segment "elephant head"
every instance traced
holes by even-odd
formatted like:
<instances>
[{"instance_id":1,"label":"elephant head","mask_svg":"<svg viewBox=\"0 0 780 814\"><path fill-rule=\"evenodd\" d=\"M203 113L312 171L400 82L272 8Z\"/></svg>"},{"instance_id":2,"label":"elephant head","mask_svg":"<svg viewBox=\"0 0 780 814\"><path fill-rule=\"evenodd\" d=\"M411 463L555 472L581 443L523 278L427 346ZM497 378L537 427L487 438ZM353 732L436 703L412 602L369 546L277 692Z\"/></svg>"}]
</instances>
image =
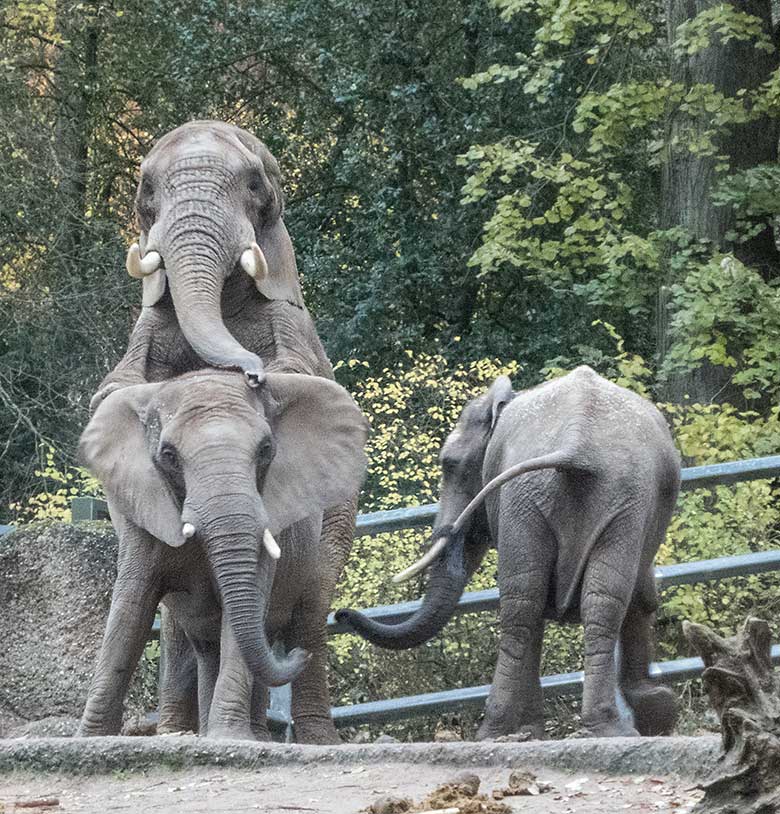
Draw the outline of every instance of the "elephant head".
<instances>
[{"instance_id":1,"label":"elephant head","mask_svg":"<svg viewBox=\"0 0 780 814\"><path fill-rule=\"evenodd\" d=\"M143 161L136 199L136 213L141 232L140 245L134 243L127 256L128 273L143 280L143 306L153 306L164 296L167 282L183 334L200 358L212 366L242 370L254 385L264 380L261 358L243 348L224 326L221 313L221 296L226 279L235 273L242 276L239 299L257 288L267 299L282 300L304 307L292 245L282 218L283 202L279 165L263 143L239 127L215 121L194 121L165 134Z\"/></svg>"},{"instance_id":2,"label":"elephant head","mask_svg":"<svg viewBox=\"0 0 780 814\"><path fill-rule=\"evenodd\" d=\"M347 391L330 380L295 374L269 374L264 389L248 389L240 374L212 370L188 374L165 382L132 386L113 392L100 405L80 438L81 457L103 484L115 523L119 516L157 538L162 546L202 546L225 613L249 669L267 685L287 684L303 668L309 654L293 650L285 661L274 658L265 634L265 612L279 550L274 535L299 520L348 500L360 488L366 464L363 448L367 432L367 423Z\"/></svg>"},{"instance_id":3,"label":"elephant head","mask_svg":"<svg viewBox=\"0 0 780 814\"><path fill-rule=\"evenodd\" d=\"M464 408L454 429L445 441L440 454L442 472L439 507L432 537L433 545L419 561L396 577L395 582L407 579L427 568L429 575L426 592L420 609L408 619L398 624L384 624L373 622L361 613L351 610L339 610L336 615L337 621L347 625L374 644L391 649L403 649L417 646L436 636L450 619L468 581L480 563L490 544L490 535L485 508L481 500L474 504L483 486L482 472L485 455L497 421L504 407L514 396L510 380L502 375L494 383L487 393L469 402Z\"/></svg>"}]
</instances>

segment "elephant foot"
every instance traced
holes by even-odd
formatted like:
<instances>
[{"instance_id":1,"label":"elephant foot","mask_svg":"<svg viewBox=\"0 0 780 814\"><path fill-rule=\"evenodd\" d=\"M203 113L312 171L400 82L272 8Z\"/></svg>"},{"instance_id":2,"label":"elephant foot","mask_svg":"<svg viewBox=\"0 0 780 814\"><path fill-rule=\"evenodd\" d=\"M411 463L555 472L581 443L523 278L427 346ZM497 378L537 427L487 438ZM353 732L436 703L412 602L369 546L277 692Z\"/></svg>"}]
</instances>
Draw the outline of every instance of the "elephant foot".
<instances>
[{"instance_id":1,"label":"elephant foot","mask_svg":"<svg viewBox=\"0 0 780 814\"><path fill-rule=\"evenodd\" d=\"M252 739L258 742L269 742L273 741L273 738L267 724L259 724L253 723L251 726Z\"/></svg>"},{"instance_id":2,"label":"elephant foot","mask_svg":"<svg viewBox=\"0 0 780 814\"><path fill-rule=\"evenodd\" d=\"M540 720L517 725L507 725L500 722L483 721L478 730L476 736L477 741L524 742L534 740L543 740L545 736L544 721Z\"/></svg>"},{"instance_id":3,"label":"elephant foot","mask_svg":"<svg viewBox=\"0 0 780 814\"><path fill-rule=\"evenodd\" d=\"M121 718L114 718L112 715L107 721L106 719L90 720L86 716L82 716L74 737L91 737L112 736L119 735L121 730L122 722Z\"/></svg>"},{"instance_id":4,"label":"elephant foot","mask_svg":"<svg viewBox=\"0 0 780 814\"><path fill-rule=\"evenodd\" d=\"M649 682L644 682L637 685L622 688L623 693L634 714L635 725L641 735L648 736L668 735L673 731L677 721L678 713L678 706L676 694L668 687L655 685Z\"/></svg>"},{"instance_id":5,"label":"elephant foot","mask_svg":"<svg viewBox=\"0 0 780 814\"><path fill-rule=\"evenodd\" d=\"M325 719L320 718L304 719L296 718L293 726L296 743L303 744L334 745L341 744L342 740L332 720L329 717Z\"/></svg>"},{"instance_id":6,"label":"elephant foot","mask_svg":"<svg viewBox=\"0 0 780 814\"><path fill-rule=\"evenodd\" d=\"M253 741L257 739L251 728L248 724L243 724L229 723L216 725L210 724L206 735L207 738L215 740L246 740Z\"/></svg>"},{"instance_id":7,"label":"elephant foot","mask_svg":"<svg viewBox=\"0 0 780 814\"><path fill-rule=\"evenodd\" d=\"M588 722L588 720L584 720L582 729L580 733L580 737L597 737L601 738L622 737L639 737L640 733L637 730L629 721L618 718L612 718L605 720Z\"/></svg>"},{"instance_id":8,"label":"elephant foot","mask_svg":"<svg viewBox=\"0 0 780 814\"><path fill-rule=\"evenodd\" d=\"M199 725L197 719L189 715L183 716L172 715L161 712L160 716L160 720L157 726L157 734L162 735L189 734L197 734L199 730Z\"/></svg>"}]
</instances>

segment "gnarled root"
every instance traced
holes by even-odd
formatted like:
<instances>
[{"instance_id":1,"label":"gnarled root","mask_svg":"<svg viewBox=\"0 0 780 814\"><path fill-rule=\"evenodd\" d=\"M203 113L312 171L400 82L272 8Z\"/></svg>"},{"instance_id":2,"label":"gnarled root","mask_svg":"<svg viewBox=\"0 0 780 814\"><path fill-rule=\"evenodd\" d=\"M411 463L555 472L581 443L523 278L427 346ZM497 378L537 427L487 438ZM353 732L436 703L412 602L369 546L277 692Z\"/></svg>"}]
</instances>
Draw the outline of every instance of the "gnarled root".
<instances>
[{"instance_id":1,"label":"gnarled root","mask_svg":"<svg viewBox=\"0 0 780 814\"><path fill-rule=\"evenodd\" d=\"M725 639L703 625L684 623L684 634L704 660L703 684L720 719L724 752L710 778L702 786L706 794L696 811L723 814L772 814L780 811L780 682L772 671L770 630L767 622L749 617L736 636Z\"/></svg>"}]
</instances>

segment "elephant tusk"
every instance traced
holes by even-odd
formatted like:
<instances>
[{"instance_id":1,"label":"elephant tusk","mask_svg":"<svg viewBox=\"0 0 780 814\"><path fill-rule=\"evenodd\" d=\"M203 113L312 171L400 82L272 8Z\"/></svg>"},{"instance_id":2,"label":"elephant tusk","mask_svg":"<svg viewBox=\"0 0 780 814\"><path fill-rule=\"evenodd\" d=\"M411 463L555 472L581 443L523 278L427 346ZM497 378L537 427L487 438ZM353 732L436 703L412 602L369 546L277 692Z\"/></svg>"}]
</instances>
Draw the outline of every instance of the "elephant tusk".
<instances>
[{"instance_id":1,"label":"elephant tusk","mask_svg":"<svg viewBox=\"0 0 780 814\"><path fill-rule=\"evenodd\" d=\"M267 552L274 560L278 560L281 555L281 550L269 529L265 528L263 535L263 544Z\"/></svg>"},{"instance_id":2,"label":"elephant tusk","mask_svg":"<svg viewBox=\"0 0 780 814\"><path fill-rule=\"evenodd\" d=\"M129 275L137 279L141 279L148 276L158 270L161 265L161 257L159 253L155 251L148 251L141 259L139 243L133 243L129 248L126 261L126 267Z\"/></svg>"},{"instance_id":3,"label":"elephant tusk","mask_svg":"<svg viewBox=\"0 0 780 814\"><path fill-rule=\"evenodd\" d=\"M446 547L449 540L448 536L442 536L437 540L419 560L398 574L392 577L392 582L398 584L406 581L430 566Z\"/></svg>"},{"instance_id":4,"label":"elephant tusk","mask_svg":"<svg viewBox=\"0 0 780 814\"><path fill-rule=\"evenodd\" d=\"M242 254L240 260L241 265L245 272L257 282L261 282L268 274L268 268L266 260L262 251L255 241Z\"/></svg>"},{"instance_id":5,"label":"elephant tusk","mask_svg":"<svg viewBox=\"0 0 780 814\"><path fill-rule=\"evenodd\" d=\"M182 534L185 540L189 539L194 536L195 532L195 527L190 523L184 523L182 527Z\"/></svg>"}]
</instances>

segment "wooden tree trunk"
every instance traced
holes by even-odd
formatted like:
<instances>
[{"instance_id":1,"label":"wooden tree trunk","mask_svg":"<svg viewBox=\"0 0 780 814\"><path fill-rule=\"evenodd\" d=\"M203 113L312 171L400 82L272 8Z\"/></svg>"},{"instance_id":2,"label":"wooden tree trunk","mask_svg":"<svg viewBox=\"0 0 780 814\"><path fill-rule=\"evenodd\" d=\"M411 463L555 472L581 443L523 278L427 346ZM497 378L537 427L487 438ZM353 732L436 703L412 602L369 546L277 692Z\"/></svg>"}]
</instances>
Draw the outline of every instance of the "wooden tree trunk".
<instances>
[{"instance_id":1,"label":"wooden tree trunk","mask_svg":"<svg viewBox=\"0 0 780 814\"><path fill-rule=\"evenodd\" d=\"M780 682L772 670L770 629L765 621L749 617L736 636L724 639L705 626L686 622L683 626L685 636L704 661L703 685L721 722L724 753L710 778L703 785L705 797L696 810L721 814L775 814L780 811Z\"/></svg>"},{"instance_id":2,"label":"wooden tree trunk","mask_svg":"<svg viewBox=\"0 0 780 814\"><path fill-rule=\"evenodd\" d=\"M778 121L765 118L724 130L717 142L719 156L700 156L674 145L678 138L684 143L710 125L677 111L671 119L667 136L669 147L662 178L662 223L665 228L683 226L696 240L709 240L715 249L733 251L737 258L759 271L766 280L776 277L780 271L780 255L775 245L774 231L769 224L746 243L731 243L726 234L734 225L734 214L729 207L715 206L710 196L717 181L716 166L724 155L732 171L742 170L764 163L778 161ZM695 54L681 57L671 56L671 79L689 88L699 84L711 85L726 97L734 97L740 89L754 89L767 80L778 65L778 51L769 54L755 49L752 42L731 42L725 45L716 38L709 47ZM729 372L713 366L705 366L669 383L665 396L679 402L687 395L694 401L724 400L734 396L727 386L730 376ZM719 4L722 0L666 0L670 54L679 25L693 18L702 11ZM766 34L772 35L771 0L731 0L733 7L762 19ZM667 337L659 334L658 345L661 355L668 344Z\"/></svg>"},{"instance_id":3,"label":"wooden tree trunk","mask_svg":"<svg viewBox=\"0 0 780 814\"><path fill-rule=\"evenodd\" d=\"M63 42L54 65L56 100L55 147L58 166L60 208L56 244L59 265L65 267L69 273L77 272L82 265L80 261L82 238L84 230L87 192L89 147L92 135L91 103L97 77L98 34L96 22L97 8L89 3L83 10L70 0L58 0L56 14L56 29Z\"/></svg>"},{"instance_id":4,"label":"wooden tree trunk","mask_svg":"<svg viewBox=\"0 0 780 814\"><path fill-rule=\"evenodd\" d=\"M683 226L697 239L709 239L717 248L733 250L739 259L758 268L767 279L775 277L780 269L780 256L775 245L773 231L768 225L748 243L731 245L726 239L726 233L733 225L733 214L728 207L713 206L711 192L717 180L715 166L719 161L717 157L695 155L684 149L670 149L663 180L664 213L668 226ZM725 45L717 41L698 53L671 61L671 79L688 87L700 84L710 84L727 97L734 97L740 89L754 89L767 80L778 64L778 52L768 53L756 50L751 42L731 42ZM778 161L778 122L765 118L753 122L732 127L720 137L718 145L721 155L726 156L732 171L749 168L758 164ZM667 7L670 49L680 25L708 8L719 4L720 0L668 0ZM733 6L764 21L765 33L772 34L771 0L732 0ZM701 124L678 110L670 123L670 140L701 129Z\"/></svg>"}]
</instances>

